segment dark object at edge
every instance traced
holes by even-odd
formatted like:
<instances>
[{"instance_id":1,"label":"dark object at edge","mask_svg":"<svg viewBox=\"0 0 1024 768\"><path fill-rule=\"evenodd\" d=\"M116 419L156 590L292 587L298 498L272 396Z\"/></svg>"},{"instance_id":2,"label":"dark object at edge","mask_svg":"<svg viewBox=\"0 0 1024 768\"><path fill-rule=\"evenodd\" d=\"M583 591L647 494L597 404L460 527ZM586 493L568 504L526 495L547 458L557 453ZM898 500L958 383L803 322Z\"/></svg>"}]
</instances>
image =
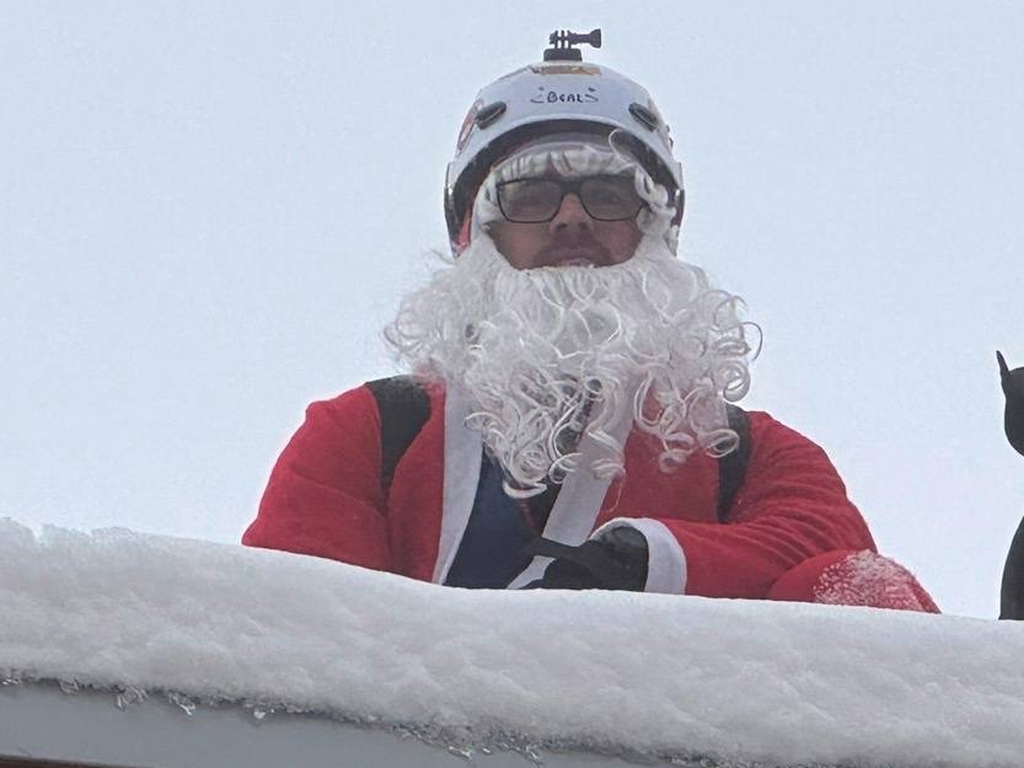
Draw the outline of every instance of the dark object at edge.
<instances>
[{"instance_id":1,"label":"dark object at edge","mask_svg":"<svg viewBox=\"0 0 1024 768\"><path fill-rule=\"evenodd\" d=\"M1000 619L1020 620L1024 619L1024 520L1022 520L1012 540L1002 575L1000 599ZM1019 453L1024 454L1024 366L1010 371L1002 354L997 351L997 358L1000 370L1002 387L1006 402L1004 416L1004 430L1009 443Z\"/></svg>"},{"instance_id":2,"label":"dark object at edge","mask_svg":"<svg viewBox=\"0 0 1024 768\"><path fill-rule=\"evenodd\" d=\"M1004 417L1004 430L1007 438L1012 447L1019 453L1024 455L1024 367L1020 367L1010 371L1001 353L997 351L997 359L1000 367L1001 383L1006 401Z\"/></svg>"}]
</instances>

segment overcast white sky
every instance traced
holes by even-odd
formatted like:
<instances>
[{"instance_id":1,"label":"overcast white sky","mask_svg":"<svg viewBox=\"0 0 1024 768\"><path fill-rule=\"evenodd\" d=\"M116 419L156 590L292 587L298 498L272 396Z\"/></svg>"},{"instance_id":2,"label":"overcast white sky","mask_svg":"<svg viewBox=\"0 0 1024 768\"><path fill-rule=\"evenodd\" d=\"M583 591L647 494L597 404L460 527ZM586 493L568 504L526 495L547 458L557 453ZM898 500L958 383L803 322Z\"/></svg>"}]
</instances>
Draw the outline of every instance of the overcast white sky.
<instances>
[{"instance_id":1,"label":"overcast white sky","mask_svg":"<svg viewBox=\"0 0 1024 768\"><path fill-rule=\"evenodd\" d=\"M622 2L410 3L46 2L6 0L0 10L0 512L35 527L47 522L84 529L109 526L235 542L254 512L271 464L310 401L393 371L378 338L401 293L420 283L446 242L440 203L443 177L463 115L480 86L538 57L554 28L604 28L605 47L587 56L648 86L672 128L688 182L682 252L744 298L766 337L746 406L768 410L826 447L872 527L879 548L914 569L947 613L995 617L1003 557L1024 508L1024 461L1005 443L994 350L1002 349L1014 367L1024 362L1024 5L1014 2Z\"/></svg>"}]
</instances>

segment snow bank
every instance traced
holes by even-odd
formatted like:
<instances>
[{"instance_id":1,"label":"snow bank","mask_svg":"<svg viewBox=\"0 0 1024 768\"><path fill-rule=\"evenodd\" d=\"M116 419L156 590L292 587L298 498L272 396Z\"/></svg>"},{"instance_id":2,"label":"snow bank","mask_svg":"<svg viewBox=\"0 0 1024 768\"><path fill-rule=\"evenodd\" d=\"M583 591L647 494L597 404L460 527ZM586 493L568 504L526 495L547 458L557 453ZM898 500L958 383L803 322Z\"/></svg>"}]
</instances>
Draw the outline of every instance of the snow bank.
<instances>
[{"instance_id":1,"label":"snow bank","mask_svg":"<svg viewBox=\"0 0 1024 768\"><path fill-rule=\"evenodd\" d=\"M48 527L41 536L7 519L0 524L0 677L67 681L95 687L174 692L205 702L232 701L369 722L422 726L483 744L514 739L671 755L712 755L726 760L857 765L1021 766L1024 757L1024 624L863 609L616 593L470 591L435 586L315 558L116 530L81 533Z\"/></svg>"}]
</instances>

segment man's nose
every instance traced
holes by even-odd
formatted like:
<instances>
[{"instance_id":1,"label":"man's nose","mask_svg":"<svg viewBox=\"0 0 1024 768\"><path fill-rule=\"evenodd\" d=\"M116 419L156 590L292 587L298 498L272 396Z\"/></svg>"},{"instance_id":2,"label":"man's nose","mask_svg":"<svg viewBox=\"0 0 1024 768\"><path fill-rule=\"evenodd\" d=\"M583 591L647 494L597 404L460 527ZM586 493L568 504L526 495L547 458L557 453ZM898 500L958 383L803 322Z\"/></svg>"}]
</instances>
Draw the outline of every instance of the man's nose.
<instances>
[{"instance_id":1,"label":"man's nose","mask_svg":"<svg viewBox=\"0 0 1024 768\"><path fill-rule=\"evenodd\" d=\"M558 211L550 223L550 232L558 232L592 229L594 219L588 214L576 193L567 193L564 197Z\"/></svg>"}]
</instances>

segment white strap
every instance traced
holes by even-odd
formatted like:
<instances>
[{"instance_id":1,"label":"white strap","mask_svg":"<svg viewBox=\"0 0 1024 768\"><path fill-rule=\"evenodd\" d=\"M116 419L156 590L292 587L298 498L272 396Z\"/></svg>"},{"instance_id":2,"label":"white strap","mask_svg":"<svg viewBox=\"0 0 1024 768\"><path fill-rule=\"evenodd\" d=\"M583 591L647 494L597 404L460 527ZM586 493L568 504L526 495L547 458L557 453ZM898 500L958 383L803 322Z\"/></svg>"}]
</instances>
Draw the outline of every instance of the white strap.
<instances>
[{"instance_id":1,"label":"white strap","mask_svg":"<svg viewBox=\"0 0 1024 768\"><path fill-rule=\"evenodd\" d=\"M447 386L445 399L444 472L441 528L437 559L432 580L439 585L444 582L453 563L470 517L479 481L482 456L482 440L479 432L466 426L465 420L472 412L472 400L459 387Z\"/></svg>"}]
</instances>

